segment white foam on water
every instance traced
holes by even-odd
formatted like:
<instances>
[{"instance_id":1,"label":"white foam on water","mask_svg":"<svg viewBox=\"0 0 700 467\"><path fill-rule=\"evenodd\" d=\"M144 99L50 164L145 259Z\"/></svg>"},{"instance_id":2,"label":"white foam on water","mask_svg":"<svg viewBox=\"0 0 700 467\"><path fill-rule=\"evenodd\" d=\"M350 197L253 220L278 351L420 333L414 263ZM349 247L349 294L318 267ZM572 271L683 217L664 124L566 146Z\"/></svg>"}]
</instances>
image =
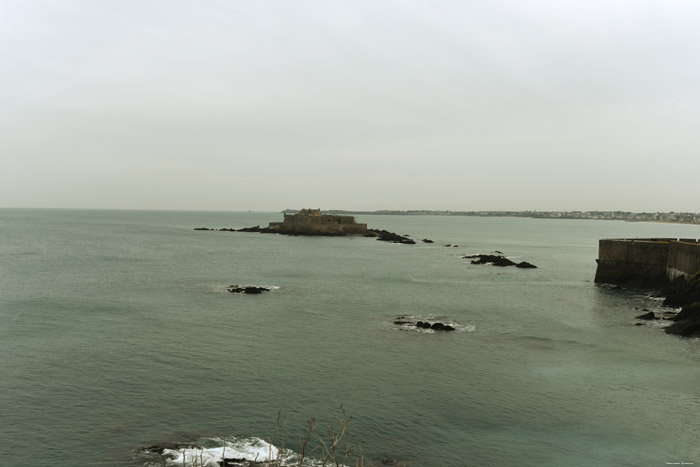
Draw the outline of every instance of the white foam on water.
<instances>
[{"instance_id":1,"label":"white foam on water","mask_svg":"<svg viewBox=\"0 0 700 467\"><path fill-rule=\"evenodd\" d=\"M147 466L161 466L164 460L166 466L177 466L218 467L223 459L243 459L253 462L281 461L281 466L298 465L299 455L288 449L283 450L259 438L234 438L230 439L212 438L206 438L194 443L189 443L187 447L167 449L162 450L161 459L157 464L147 462ZM304 466L313 466L320 465L317 461L305 459Z\"/></svg>"}]
</instances>

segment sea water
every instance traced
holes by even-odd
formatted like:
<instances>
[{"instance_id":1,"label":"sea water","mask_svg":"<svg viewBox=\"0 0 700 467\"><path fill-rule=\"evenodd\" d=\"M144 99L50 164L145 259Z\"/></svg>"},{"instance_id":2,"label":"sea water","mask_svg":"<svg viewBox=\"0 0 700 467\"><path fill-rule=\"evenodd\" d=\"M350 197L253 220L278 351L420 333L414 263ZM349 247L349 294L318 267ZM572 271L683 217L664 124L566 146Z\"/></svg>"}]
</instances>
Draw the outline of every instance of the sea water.
<instances>
[{"instance_id":1,"label":"sea water","mask_svg":"<svg viewBox=\"0 0 700 467\"><path fill-rule=\"evenodd\" d=\"M292 237L268 234L195 231L194 227L248 227L282 219L276 213L107 211L1 209L0 216L0 457L1 465L116 466L182 465L182 456L207 458L213 464L224 445L228 454L261 459L278 448L292 459L307 420L314 417L320 427L349 415L354 444L372 461L399 460L410 466L637 466L700 461L700 342L663 334L663 321L634 326L642 308L658 310L662 304L641 292L604 289L593 284L598 239L608 237L700 237L700 226L584 220L426 216L358 216L357 221L413 237L417 245L390 244L363 237ZM473 265L462 256L498 251L514 260L534 263L537 270ZM459 328L453 332L421 332L393 323L401 317L443 321ZM168 459L148 454L144 447L189 442L194 450L174 449ZM280 408L287 423L285 446L270 443ZM232 284L272 287L262 295L229 294L225 289Z\"/></svg>"}]
</instances>

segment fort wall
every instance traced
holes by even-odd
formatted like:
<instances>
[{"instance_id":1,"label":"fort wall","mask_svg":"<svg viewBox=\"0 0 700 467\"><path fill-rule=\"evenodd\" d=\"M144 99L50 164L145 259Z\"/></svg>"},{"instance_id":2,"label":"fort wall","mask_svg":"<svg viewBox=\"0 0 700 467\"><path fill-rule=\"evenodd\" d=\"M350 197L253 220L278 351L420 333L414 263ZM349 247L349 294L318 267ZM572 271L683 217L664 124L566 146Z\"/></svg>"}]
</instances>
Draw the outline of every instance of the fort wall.
<instances>
[{"instance_id":1,"label":"fort wall","mask_svg":"<svg viewBox=\"0 0 700 467\"><path fill-rule=\"evenodd\" d=\"M688 276L694 274L700 270L700 245L697 240L682 239L677 242L672 242L669 249L667 268L667 273L670 281L682 275Z\"/></svg>"},{"instance_id":2,"label":"fort wall","mask_svg":"<svg viewBox=\"0 0 700 467\"><path fill-rule=\"evenodd\" d=\"M284 214L284 222L273 222L269 224L269 229L276 230L286 233L310 235L362 235L368 233L367 224L356 224L353 216L328 215L324 215L318 210L303 210L296 214Z\"/></svg>"},{"instance_id":3,"label":"fort wall","mask_svg":"<svg viewBox=\"0 0 700 467\"><path fill-rule=\"evenodd\" d=\"M680 276L692 275L700 270L700 243L694 239L653 238L655 239L603 239L599 241L599 250L598 265L595 278L595 283L624 284L631 284L643 286L660 286Z\"/></svg>"}]
</instances>

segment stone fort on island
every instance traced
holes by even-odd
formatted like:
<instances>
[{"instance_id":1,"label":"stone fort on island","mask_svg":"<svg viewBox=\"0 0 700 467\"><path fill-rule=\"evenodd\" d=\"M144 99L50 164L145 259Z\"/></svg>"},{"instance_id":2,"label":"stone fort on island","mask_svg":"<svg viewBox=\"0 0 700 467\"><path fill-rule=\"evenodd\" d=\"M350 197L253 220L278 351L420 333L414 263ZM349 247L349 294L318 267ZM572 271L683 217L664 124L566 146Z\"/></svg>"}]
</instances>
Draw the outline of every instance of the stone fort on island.
<instances>
[{"instance_id":1,"label":"stone fort on island","mask_svg":"<svg viewBox=\"0 0 700 467\"><path fill-rule=\"evenodd\" d=\"M328 215L322 213L320 209L303 209L295 214L284 214L284 218L283 222L270 222L268 229L272 232L287 233L307 235L367 235L372 233L367 228L367 224L359 224L355 222L354 216Z\"/></svg>"}]
</instances>

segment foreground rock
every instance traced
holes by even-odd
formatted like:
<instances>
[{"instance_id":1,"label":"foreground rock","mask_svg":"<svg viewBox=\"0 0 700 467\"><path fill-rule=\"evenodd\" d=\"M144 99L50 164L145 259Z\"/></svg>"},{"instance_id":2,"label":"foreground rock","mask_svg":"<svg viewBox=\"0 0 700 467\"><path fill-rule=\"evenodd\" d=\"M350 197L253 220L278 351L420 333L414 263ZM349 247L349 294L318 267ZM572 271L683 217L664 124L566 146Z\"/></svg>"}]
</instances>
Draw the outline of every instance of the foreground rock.
<instances>
[{"instance_id":1,"label":"foreground rock","mask_svg":"<svg viewBox=\"0 0 700 467\"><path fill-rule=\"evenodd\" d=\"M476 255L470 255L462 257L468 259L472 259L471 264L491 264L495 266L502 267L514 266L520 268L537 268L537 266L527 262L516 263L502 255L484 254L480 254Z\"/></svg>"},{"instance_id":2,"label":"foreground rock","mask_svg":"<svg viewBox=\"0 0 700 467\"><path fill-rule=\"evenodd\" d=\"M269 288L254 286L248 286L230 285L226 290L230 293L258 294L269 291L271 290Z\"/></svg>"}]
</instances>

